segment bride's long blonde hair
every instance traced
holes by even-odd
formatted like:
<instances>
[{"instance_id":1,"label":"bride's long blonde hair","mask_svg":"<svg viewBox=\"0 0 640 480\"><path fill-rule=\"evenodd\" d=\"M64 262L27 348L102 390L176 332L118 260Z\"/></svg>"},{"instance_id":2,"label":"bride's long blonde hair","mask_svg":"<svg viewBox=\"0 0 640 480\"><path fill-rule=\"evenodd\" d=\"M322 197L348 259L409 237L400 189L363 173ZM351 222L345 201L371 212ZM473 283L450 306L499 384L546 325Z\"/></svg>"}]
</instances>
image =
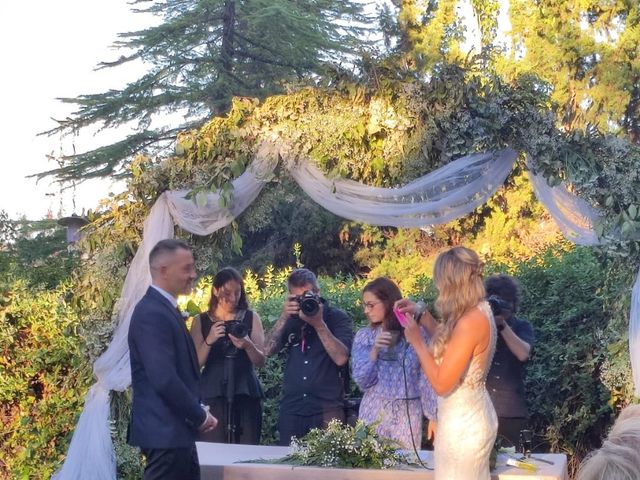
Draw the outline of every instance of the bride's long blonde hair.
<instances>
[{"instance_id":1,"label":"bride's long blonde hair","mask_svg":"<svg viewBox=\"0 0 640 480\"><path fill-rule=\"evenodd\" d=\"M435 360L440 360L446 348L446 345L457 322L463 315L478 305L486 295L482 277L483 264L478 256L474 251L464 247L458 246L440 254L437 259L434 268L433 280L439 294L435 303L435 307L440 316L441 322L433 338L432 345Z\"/></svg>"}]
</instances>

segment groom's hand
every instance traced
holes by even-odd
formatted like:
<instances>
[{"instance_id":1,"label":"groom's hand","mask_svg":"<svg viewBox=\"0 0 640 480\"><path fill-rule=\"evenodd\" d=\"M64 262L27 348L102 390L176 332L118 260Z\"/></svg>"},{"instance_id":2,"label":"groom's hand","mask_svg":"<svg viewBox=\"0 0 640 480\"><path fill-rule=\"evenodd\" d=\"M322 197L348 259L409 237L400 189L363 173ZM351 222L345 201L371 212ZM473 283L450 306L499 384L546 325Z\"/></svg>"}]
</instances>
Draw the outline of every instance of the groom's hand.
<instances>
[{"instance_id":1,"label":"groom's hand","mask_svg":"<svg viewBox=\"0 0 640 480\"><path fill-rule=\"evenodd\" d=\"M207 416L205 420L199 428L200 433L206 433L212 430L217 426L218 422L218 421L212 414L207 411Z\"/></svg>"}]
</instances>

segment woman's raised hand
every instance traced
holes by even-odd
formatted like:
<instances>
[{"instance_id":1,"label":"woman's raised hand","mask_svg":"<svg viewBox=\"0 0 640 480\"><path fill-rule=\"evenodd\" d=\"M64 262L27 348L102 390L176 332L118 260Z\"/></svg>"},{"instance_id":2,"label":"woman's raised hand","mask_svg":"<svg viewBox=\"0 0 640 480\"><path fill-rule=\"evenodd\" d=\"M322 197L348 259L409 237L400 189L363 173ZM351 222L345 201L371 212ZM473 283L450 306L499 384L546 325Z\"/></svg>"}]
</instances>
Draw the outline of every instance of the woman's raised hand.
<instances>
[{"instance_id":1,"label":"woman's raised hand","mask_svg":"<svg viewBox=\"0 0 640 480\"><path fill-rule=\"evenodd\" d=\"M376 361L378 357L380 350L384 348L388 348L391 342L391 333L380 329L375 337L374 344L370 352L369 357L371 361Z\"/></svg>"},{"instance_id":2,"label":"woman's raised hand","mask_svg":"<svg viewBox=\"0 0 640 480\"><path fill-rule=\"evenodd\" d=\"M244 350L251 341L250 337L247 334L245 337L239 338L241 337L236 337L230 334L228 336L234 346L240 350Z\"/></svg>"},{"instance_id":3,"label":"woman's raised hand","mask_svg":"<svg viewBox=\"0 0 640 480\"><path fill-rule=\"evenodd\" d=\"M207 334L206 343L210 346L225 335L225 327L224 322L216 321L212 325L208 335Z\"/></svg>"},{"instance_id":4,"label":"woman's raised hand","mask_svg":"<svg viewBox=\"0 0 640 480\"><path fill-rule=\"evenodd\" d=\"M419 324L415 320L413 313L406 312L405 315L406 319L406 323L404 329L405 337L408 343L414 346L420 343L424 342L421 330Z\"/></svg>"},{"instance_id":5,"label":"woman's raised hand","mask_svg":"<svg viewBox=\"0 0 640 480\"><path fill-rule=\"evenodd\" d=\"M390 346L392 337L391 332L380 330L376 336L374 343L374 348L379 350L382 348L387 348Z\"/></svg>"},{"instance_id":6,"label":"woman's raised hand","mask_svg":"<svg viewBox=\"0 0 640 480\"><path fill-rule=\"evenodd\" d=\"M407 299L401 299L396 301L393 308L396 308L406 315L407 314L415 315L417 307L417 304L411 300Z\"/></svg>"}]
</instances>

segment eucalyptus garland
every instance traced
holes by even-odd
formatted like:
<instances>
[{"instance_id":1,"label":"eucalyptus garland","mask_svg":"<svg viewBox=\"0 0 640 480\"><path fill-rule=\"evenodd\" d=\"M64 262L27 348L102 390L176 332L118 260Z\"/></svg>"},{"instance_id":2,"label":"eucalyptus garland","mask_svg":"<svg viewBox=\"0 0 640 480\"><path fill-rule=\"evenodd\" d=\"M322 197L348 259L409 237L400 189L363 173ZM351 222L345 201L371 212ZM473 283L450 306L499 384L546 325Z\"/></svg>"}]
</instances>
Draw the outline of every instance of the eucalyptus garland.
<instances>
[{"instance_id":1,"label":"eucalyptus garland","mask_svg":"<svg viewBox=\"0 0 640 480\"><path fill-rule=\"evenodd\" d=\"M552 186L564 180L581 196L604 214L597 230L607 250L637 254L637 241L640 236L640 174L635 167L640 161L640 148L624 140L600 134L594 127L581 131L565 132L558 128L553 107L549 102L550 87L534 77L523 76L510 83L470 62L466 67L443 65L428 79L394 75L390 72L372 70L369 84L339 78L329 87L303 89L284 95L270 97L260 105L256 99L236 98L228 116L215 118L198 130L178 134L175 155L159 163L142 156L132 164L131 191L150 201L166 189L189 188L194 196L201 191L222 191L222 201L229 201L232 195L231 181L239 176L252 160L259 142L268 139L288 146L288 161L313 160L327 175L345 177L374 186L397 186L436 169L461 156L475 152L501 149L510 146L530 158L527 167L543 174Z\"/></svg>"}]
</instances>

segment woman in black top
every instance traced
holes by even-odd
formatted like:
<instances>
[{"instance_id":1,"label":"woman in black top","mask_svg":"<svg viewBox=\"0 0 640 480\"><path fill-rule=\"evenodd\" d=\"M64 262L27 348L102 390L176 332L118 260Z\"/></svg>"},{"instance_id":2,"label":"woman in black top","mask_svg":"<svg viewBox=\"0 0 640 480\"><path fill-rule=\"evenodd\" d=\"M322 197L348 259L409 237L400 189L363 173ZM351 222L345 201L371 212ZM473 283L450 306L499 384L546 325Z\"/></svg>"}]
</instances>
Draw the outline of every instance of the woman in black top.
<instances>
[{"instance_id":1,"label":"woman in black top","mask_svg":"<svg viewBox=\"0 0 640 480\"><path fill-rule=\"evenodd\" d=\"M191 329L191 334L194 341L200 367L203 367L200 385L203 402L210 407L211 414L219 420L218 428L200 436L200 440L222 443L259 444L262 420L262 403L263 393L255 372L255 367L262 367L266 360L263 352L264 332L260 317L254 312L249 310L242 278L235 269L227 267L219 271L214 278L209 309L194 318Z\"/></svg>"}]
</instances>

